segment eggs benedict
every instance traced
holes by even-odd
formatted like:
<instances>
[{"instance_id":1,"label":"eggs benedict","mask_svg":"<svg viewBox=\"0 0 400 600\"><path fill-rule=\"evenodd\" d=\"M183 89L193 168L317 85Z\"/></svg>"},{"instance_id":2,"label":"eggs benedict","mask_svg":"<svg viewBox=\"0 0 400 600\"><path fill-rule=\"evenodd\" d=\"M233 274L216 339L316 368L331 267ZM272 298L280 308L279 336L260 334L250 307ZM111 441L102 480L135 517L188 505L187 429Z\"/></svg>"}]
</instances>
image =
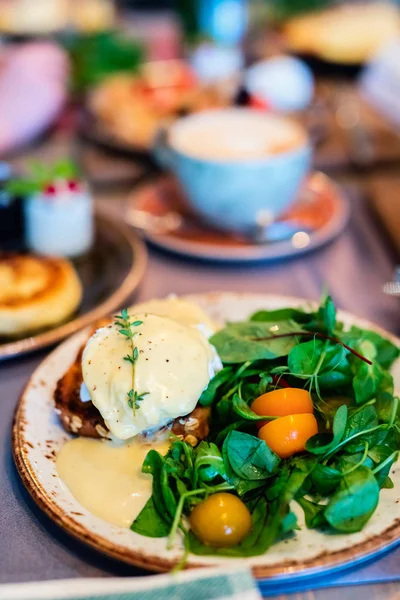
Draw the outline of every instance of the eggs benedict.
<instances>
[{"instance_id":1,"label":"eggs benedict","mask_svg":"<svg viewBox=\"0 0 400 600\"><path fill-rule=\"evenodd\" d=\"M83 352L82 361L83 380L89 392L92 402L101 414L108 429L115 438L125 440L140 434L159 429L175 419L193 411L201 394L219 366L216 356L207 340L198 329L178 322L173 319L152 314L136 312L127 316L133 330L132 345L126 330L115 323L99 330L90 338ZM131 346L133 356L127 354Z\"/></svg>"},{"instance_id":2,"label":"eggs benedict","mask_svg":"<svg viewBox=\"0 0 400 600\"><path fill-rule=\"evenodd\" d=\"M57 411L64 427L68 432L89 437L99 437L125 440L140 434L148 436L165 427L171 427L173 432L195 443L207 435L208 410L196 405L201 393L215 373L221 368L220 360L207 338L215 332L216 326L198 305L184 299L171 297L165 300L154 300L134 306L127 311L130 323L141 323L132 328L136 358L133 365L126 358L129 348L128 338L120 333L121 327L117 325L115 320L105 322L89 339L85 347L81 349L74 363L57 384L54 397ZM131 390L140 397L138 410L130 404L128 394Z\"/></svg>"},{"instance_id":3,"label":"eggs benedict","mask_svg":"<svg viewBox=\"0 0 400 600\"><path fill-rule=\"evenodd\" d=\"M194 446L209 434L209 409L197 405L200 395L221 365L219 358L207 339L217 328L198 306L184 299L170 298L166 300L155 300L135 306L104 322L92 334L65 375L59 380L54 395L56 407L62 424L67 431L79 435L63 446L57 456L56 467L62 482L86 510L100 518L120 527L129 527L152 494L152 479L150 474L142 472L142 463L149 450L155 449L164 455L169 449L170 432Z\"/></svg>"}]
</instances>

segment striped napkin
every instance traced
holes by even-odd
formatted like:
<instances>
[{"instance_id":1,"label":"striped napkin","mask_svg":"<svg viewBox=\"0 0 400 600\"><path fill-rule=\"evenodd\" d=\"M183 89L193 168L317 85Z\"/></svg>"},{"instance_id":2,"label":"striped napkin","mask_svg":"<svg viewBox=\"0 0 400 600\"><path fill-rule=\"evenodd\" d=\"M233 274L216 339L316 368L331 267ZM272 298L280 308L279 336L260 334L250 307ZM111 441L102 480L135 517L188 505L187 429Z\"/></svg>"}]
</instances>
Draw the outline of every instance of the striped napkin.
<instances>
[{"instance_id":1,"label":"striped napkin","mask_svg":"<svg viewBox=\"0 0 400 600\"><path fill-rule=\"evenodd\" d=\"M208 568L181 572L177 574L162 575L133 578L59 580L44 582L0 585L0 600L215 600L260 600L261 596L249 569L224 569Z\"/></svg>"}]
</instances>

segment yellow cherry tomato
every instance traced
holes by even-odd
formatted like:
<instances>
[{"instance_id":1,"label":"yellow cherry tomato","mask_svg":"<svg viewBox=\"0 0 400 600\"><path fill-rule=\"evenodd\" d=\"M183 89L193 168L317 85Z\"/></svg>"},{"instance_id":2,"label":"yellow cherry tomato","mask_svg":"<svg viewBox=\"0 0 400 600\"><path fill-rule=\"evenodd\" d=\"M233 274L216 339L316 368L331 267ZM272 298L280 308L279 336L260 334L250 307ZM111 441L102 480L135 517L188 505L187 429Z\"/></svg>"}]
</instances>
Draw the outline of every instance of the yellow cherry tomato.
<instances>
[{"instance_id":1,"label":"yellow cherry tomato","mask_svg":"<svg viewBox=\"0 0 400 600\"><path fill-rule=\"evenodd\" d=\"M313 413L313 406L311 396L307 390L298 388L281 388L264 394L258 397L251 405L252 411L258 415L263 416L286 416L296 414ZM269 421L260 421L256 423L259 429L265 425Z\"/></svg>"},{"instance_id":2,"label":"yellow cherry tomato","mask_svg":"<svg viewBox=\"0 0 400 600\"><path fill-rule=\"evenodd\" d=\"M269 422L260 429L258 433L258 437L266 442L270 449L274 452L281 458L287 458L299 452L304 451L307 440L319 432L316 419L313 414L294 414L279 418Z\"/></svg>"},{"instance_id":3,"label":"yellow cherry tomato","mask_svg":"<svg viewBox=\"0 0 400 600\"><path fill-rule=\"evenodd\" d=\"M210 546L217 548L229 547L238 544L250 531L252 526L251 515L244 503L236 496L229 493L216 493L199 503L193 510L190 516L189 520L191 528L200 541Z\"/></svg>"}]
</instances>

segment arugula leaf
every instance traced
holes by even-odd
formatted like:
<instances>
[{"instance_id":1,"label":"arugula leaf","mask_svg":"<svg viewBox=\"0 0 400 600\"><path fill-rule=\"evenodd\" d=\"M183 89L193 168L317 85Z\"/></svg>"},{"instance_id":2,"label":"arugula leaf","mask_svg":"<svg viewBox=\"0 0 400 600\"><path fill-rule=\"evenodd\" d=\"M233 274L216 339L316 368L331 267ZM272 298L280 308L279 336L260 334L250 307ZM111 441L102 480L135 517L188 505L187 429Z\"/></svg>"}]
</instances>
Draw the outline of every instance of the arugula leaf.
<instances>
[{"instance_id":1,"label":"arugula leaf","mask_svg":"<svg viewBox=\"0 0 400 600\"><path fill-rule=\"evenodd\" d=\"M271 360L282 356L286 356L294 346L298 343L296 336L290 337L271 339L263 339L270 338L276 333L290 333L293 329L293 324L286 321L278 322L256 322L248 321L230 324L210 338L210 342L216 349L223 363L241 363L263 359Z\"/></svg>"},{"instance_id":2,"label":"arugula leaf","mask_svg":"<svg viewBox=\"0 0 400 600\"><path fill-rule=\"evenodd\" d=\"M379 498L379 485L371 470L364 466L360 466L349 474L344 476L339 485L338 489L332 497L325 510L324 515L329 524L338 531L345 533L353 533L361 530L373 514L378 504Z\"/></svg>"},{"instance_id":3,"label":"arugula leaf","mask_svg":"<svg viewBox=\"0 0 400 600\"><path fill-rule=\"evenodd\" d=\"M194 467L197 477L193 487L197 487L197 481L210 483L219 476L223 479L227 479L226 471L223 459L221 453L215 444L202 441L195 450L195 454Z\"/></svg>"},{"instance_id":4,"label":"arugula leaf","mask_svg":"<svg viewBox=\"0 0 400 600\"><path fill-rule=\"evenodd\" d=\"M142 473L149 473L153 475L152 495L155 507L158 513L166 517L168 514L173 518L175 514L177 502L169 485L167 472L164 466L165 460L157 451L152 449L148 453L143 464L142 469Z\"/></svg>"},{"instance_id":5,"label":"arugula leaf","mask_svg":"<svg viewBox=\"0 0 400 600\"><path fill-rule=\"evenodd\" d=\"M317 455L325 454L332 451L342 440L345 434L347 422L348 411L347 406L343 404L336 412L333 422L333 437L330 438L330 441L327 441L328 436L325 434L318 434L309 439L306 444L306 450L311 453Z\"/></svg>"},{"instance_id":6,"label":"arugula leaf","mask_svg":"<svg viewBox=\"0 0 400 600\"><path fill-rule=\"evenodd\" d=\"M231 431L226 438L224 443L229 461L230 465L237 476L243 479L252 480L264 480L268 478L277 470L280 460L278 456L272 452L264 441L246 433L235 431Z\"/></svg>"},{"instance_id":7,"label":"arugula leaf","mask_svg":"<svg viewBox=\"0 0 400 600\"><path fill-rule=\"evenodd\" d=\"M142 510L132 524L130 528L134 532L147 537L159 538L168 536L171 528L171 522L166 521L159 513L155 507L154 496L151 496Z\"/></svg>"}]
</instances>

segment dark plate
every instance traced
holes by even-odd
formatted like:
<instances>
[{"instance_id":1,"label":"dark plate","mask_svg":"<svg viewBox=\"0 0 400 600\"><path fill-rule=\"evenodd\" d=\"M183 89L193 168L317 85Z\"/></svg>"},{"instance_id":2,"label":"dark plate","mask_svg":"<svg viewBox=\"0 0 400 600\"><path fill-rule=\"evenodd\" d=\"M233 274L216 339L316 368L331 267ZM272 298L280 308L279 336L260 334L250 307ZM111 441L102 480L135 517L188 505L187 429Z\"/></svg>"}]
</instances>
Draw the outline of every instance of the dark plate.
<instances>
[{"instance_id":1,"label":"dark plate","mask_svg":"<svg viewBox=\"0 0 400 600\"><path fill-rule=\"evenodd\" d=\"M27 353L56 343L80 329L113 311L123 304L138 286L144 274L147 263L147 253L144 245L137 235L124 225L97 215L96 220L96 233L95 242L91 251L73 262L82 283L83 291L83 296L81 304L77 312L66 322L28 337L8 339L0 338L0 360Z\"/></svg>"}]
</instances>

